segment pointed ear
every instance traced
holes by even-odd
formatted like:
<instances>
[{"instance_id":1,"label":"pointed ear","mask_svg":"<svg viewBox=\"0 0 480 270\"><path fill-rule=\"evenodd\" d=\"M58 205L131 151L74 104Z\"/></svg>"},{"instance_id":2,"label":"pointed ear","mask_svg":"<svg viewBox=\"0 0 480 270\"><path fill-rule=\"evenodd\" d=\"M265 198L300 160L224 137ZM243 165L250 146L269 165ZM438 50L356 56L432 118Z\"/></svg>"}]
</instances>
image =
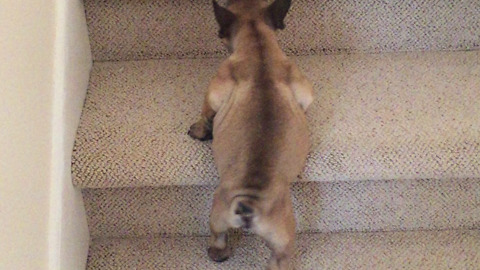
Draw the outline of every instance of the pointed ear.
<instances>
[{"instance_id":1,"label":"pointed ear","mask_svg":"<svg viewBox=\"0 0 480 270\"><path fill-rule=\"evenodd\" d=\"M291 5L291 0L275 0L267 9L266 15L271 22L274 29L284 29L285 27L284 20Z\"/></svg>"},{"instance_id":2,"label":"pointed ear","mask_svg":"<svg viewBox=\"0 0 480 270\"><path fill-rule=\"evenodd\" d=\"M232 26L236 19L235 15L230 11L227 9L220 6L216 1L217 0L213 0L214 13L215 15L216 20L220 27L219 33L219 37L221 38L225 38L230 36L231 26Z\"/></svg>"}]
</instances>

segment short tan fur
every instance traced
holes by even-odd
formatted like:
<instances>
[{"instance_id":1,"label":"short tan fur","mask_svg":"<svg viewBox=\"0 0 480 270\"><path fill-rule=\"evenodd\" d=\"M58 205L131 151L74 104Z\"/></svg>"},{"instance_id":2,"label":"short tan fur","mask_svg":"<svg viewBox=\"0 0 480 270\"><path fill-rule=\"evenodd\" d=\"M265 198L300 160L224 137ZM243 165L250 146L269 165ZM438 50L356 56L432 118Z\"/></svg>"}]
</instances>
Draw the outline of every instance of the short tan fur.
<instances>
[{"instance_id":1,"label":"short tan fur","mask_svg":"<svg viewBox=\"0 0 480 270\"><path fill-rule=\"evenodd\" d=\"M215 193L210 220L210 226L212 234L208 254L215 261L227 260L231 252L227 245L227 232L229 228L246 228L263 238L273 251L267 269L290 269L290 260L294 251L295 223L289 191L289 184L302 172L310 146L309 135L305 113L313 98L313 87L293 62L288 59L279 46L274 31L285 27L283 21L290 6L290 0L277 0L271 4L261 0L230 0L227 8L221 7L213 0L216 19L220 26L219 36L231 51L231 55L221 64L217 73L209 85L200 120L191 126L188 134L194 138L202 140L213 138L213 147L214 158L220 177L220 183Z\"/></svg>"}]
</instances>

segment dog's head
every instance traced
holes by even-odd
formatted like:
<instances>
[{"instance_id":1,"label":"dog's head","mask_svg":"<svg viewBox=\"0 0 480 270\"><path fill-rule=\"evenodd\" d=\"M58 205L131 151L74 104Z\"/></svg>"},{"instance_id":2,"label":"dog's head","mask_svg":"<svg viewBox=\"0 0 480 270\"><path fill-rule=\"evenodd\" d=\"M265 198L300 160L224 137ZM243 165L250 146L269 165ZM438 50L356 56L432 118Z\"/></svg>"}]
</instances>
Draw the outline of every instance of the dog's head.
<instances>
[{"instance_id":1,"label":"dog's head","mask_svg":"<svg viewBox=\"0 0 480 270\"><path fill-rule=\"evenodd\" d=\"M259 20L264 22L274 30L285 28L284 20L291 5L291 0L275 0L270 6L266 0L229 0L227 4L227 8L221 7L216 0L213 1L214 12L216 20L220 27L219 36L228 47L231 43L231 41L239 27L246 22L254 20Z\"/></svg>"}]
</instances>

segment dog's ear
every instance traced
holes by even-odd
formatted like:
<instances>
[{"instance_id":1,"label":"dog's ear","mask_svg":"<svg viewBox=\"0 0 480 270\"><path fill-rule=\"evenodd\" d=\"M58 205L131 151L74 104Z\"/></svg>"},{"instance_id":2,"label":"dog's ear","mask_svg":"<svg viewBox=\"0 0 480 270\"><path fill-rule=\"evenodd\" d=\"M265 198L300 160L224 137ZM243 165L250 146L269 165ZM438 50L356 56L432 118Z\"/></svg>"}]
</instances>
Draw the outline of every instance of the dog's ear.
<instances>
[{"instance_id":1,"label":"dog's ear","mask_svg":"<svg viewBox=\"0 0 480 270\"><path fill-rule=\"evenodd\" d=\"M222 38L226 38L230 37L231 31L231 27L235 21L237 16L227 9L220 6L216 1L217 0L213 0L214 13L215 15L216 20L220 27L219 33L219 37Z\"/></svg>"},{"instance_id":2,"label":"dog's ear","mask_svg":"<svg viewBox=\"0 0 480 270\"><path fill-rule=\"evenodd\" d=\"M291 0L276 0L267 8L266 13L267 18L272 24L272 26L275 30L280 29L284 29L285 27L284 20L291 5Z\"/></svg>"}]
</instances>

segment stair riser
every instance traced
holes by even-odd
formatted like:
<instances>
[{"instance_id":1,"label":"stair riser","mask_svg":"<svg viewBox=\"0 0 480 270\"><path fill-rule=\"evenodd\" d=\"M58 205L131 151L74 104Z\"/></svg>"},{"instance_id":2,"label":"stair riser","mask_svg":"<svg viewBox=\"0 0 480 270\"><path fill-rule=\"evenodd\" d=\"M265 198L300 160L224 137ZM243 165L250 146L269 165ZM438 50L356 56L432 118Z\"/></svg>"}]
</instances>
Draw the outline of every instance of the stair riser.
<instances>
[{"instance_id":1,"label":"stair riser","mask_svg":"<svg viewBox=\"0 0 480 270\"><path fill-rule=\"evenodd\" d=\"M318 231L322 232L343 231L380 231L426 229L473 228L480 228L480 181L467 179L449 179L447 180L409 181L364 181L355 183L345 182L334 183L326 182L301 182L293 184L292 191L298 232ZM162 188L123 188L101 189L84 189L83 194L87 211L90 231L93 238L108 237L128 237L158 234L177 235L208 235L208 220L214 186L173 186Z\"/></svg>"},{"instance_id":2,"label":"stair riser","mask_svg":"<svg viewBox=\"0 0 480 270\"><path fill-rule=\"evenodd\" d=\"M287 28L279 34L282 46L286 52L292 55L303 55L315 53L410 51L425 50L466 50L480 48L480 19L480 2L475 0L454 1L448 0L437 0L387 1L371 0L361 1L349 0L331 1L295 0L286 19ZM86 14L94 60L103 61L174 58L214 57L226 54L217 36L218 29L213 16L211 1L185 1L150 0L144 1L120 0L85 0Z\"/></svg>"}]
</instances>

